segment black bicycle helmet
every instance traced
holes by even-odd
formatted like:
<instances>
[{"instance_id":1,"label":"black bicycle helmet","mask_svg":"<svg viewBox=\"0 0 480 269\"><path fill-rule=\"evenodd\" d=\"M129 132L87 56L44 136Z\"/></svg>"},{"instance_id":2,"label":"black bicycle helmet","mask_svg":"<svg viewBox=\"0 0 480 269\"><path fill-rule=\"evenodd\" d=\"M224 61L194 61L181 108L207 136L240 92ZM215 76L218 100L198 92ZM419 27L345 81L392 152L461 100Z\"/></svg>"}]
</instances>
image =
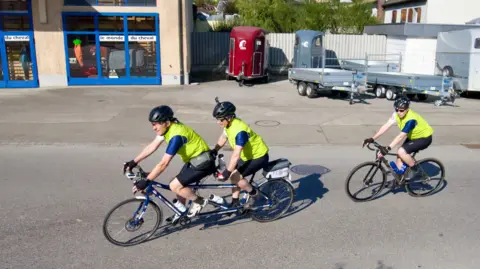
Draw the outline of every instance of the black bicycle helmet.
<instances>
[{"instance_id":1,"label":"black bicycle helmet","mask_svg":"<svg viewBox=\"0 0 480 269\"><path fill-rule=\"evenodd\" d=\"M159 106L152 109L149 115L149 121L152 122L165 122L173 119L174 113L172 109L168 106L164 105L160 106Z\"/></svg>"},{"instance_id":2,"label":"black bicycle helmet","mask_svg":"<svg viewBox=\"0 0 480 269\"><path fill-rule=\"evenodd\" d=\"M215 98L215 99L217 103L213 110L213 112L212 114L214 118L223 118L229 116L234 116L235 114L236 108L233 103L232 103L228 101L220 102L218 101L218 97Z\"/></svg>"},{"instance_id":3,"label":"black bicycle helmet","mask_svg":"<svg viewBox=\"0 0 480 269\"><path fill-rule=\"evenodd\" d=\"M394 108L397 109L408 109L410 104L410 99L404 96L400 96L402 97L397 98L394 103Z\"/></svg>"}]
</instances>

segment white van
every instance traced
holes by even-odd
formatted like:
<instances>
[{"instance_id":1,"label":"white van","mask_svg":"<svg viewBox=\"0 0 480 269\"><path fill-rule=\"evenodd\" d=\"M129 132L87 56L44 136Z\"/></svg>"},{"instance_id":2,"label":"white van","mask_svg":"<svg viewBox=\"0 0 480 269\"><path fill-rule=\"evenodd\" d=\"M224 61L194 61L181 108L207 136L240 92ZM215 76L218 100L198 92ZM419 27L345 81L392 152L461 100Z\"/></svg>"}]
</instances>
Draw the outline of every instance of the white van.
<instances>
[{"instance_id":1,"label":"white van","mask_svg":"<svg viewBox=\"0 0 480 269\"><path fill-rule=\"evenodd\" d=\"M436 56L436 64L435 73L440 75L442 74L454 77L454 87L456 90L471 91L480 91L480 29L465 29L467 30L462 30L446 32L439 32L437 37Z\"/></svg>"}]
</instances>

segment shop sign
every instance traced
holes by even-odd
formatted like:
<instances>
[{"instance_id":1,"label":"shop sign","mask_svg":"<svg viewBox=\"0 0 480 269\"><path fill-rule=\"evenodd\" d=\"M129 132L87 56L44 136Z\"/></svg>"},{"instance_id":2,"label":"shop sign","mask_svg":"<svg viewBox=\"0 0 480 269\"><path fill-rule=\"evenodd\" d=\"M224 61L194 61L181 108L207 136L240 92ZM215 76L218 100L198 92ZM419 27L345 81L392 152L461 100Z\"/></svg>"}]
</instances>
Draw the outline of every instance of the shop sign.
<instances>
[{"instance_id":1,"label":"shop sign","mask_svg":"<svg viewBox=\"0 0 480 269\"><path fill-rule=\"evenodd\" d=\"M155 42L156 40L156 36L148 35L129 35L128 37L128 41L140 41L151 42Z\"/></svg>"},{"instance_id":2,"label":"shop sign","mask_svg":"<svg viewBox=\"0 0 480 269\"><path fill-rule=\"evenodd\" d=\"M28 35L6 35L4 38L4 40L8 42L9 41L30 41L30 39Z\"/></svg>"},{"instance_id":3,"label":"shop sign","mask_svg":"<svg viewBox=\"0 0 480 269\"><path fill-rule=\"evenodd\" d=\"M115 42L120 41L120 42L125 40L124 36L122 35L100 35L99 37L99 41L102 42Z\"/></svg>"}]
</instances>

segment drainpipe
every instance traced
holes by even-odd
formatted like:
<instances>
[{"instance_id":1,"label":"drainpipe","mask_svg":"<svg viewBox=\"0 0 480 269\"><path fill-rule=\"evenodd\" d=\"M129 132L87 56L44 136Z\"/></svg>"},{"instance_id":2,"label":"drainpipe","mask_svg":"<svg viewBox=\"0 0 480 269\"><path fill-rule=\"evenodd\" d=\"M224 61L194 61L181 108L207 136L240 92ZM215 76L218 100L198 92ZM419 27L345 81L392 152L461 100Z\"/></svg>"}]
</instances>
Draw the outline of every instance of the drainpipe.
<instances>
[{"instance_id":1,"label":"drainpipe","mask_svg":"<svg viewBox=\"0 0 480 269\"><path fill-rule=\"evenodd\" d=\"M178 0L179 6L178 16L179 18L179 40L180 68L180 84L184 86L184 60L183 53L184 55L183 46L183 0Z\"/></svg>"},{"instance_id":2,"label":"drainpipe","mask_svg":"<svg viewBox=\"0 0 480 269\"><path fill-rule=\"evenodd\" d=\"M382 24L384 21L384 10L383 5L385 0L377 0L377 18Z\"/></svg>"}]
</instances>

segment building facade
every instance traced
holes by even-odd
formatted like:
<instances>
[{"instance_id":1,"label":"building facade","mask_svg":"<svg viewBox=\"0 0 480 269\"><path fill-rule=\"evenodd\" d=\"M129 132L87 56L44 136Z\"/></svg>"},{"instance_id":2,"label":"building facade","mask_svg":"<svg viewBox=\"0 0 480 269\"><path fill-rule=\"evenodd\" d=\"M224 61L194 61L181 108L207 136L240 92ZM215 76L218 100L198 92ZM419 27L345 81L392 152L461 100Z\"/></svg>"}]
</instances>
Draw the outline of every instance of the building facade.
<instances>
[{"instance_id":1,"label":"building facade","mask_svg":"<svg viewBox=\"0 0 480 269\"><path fill-rule=\"evenodd\" d=\"M0 87L38 87L84 85L171 85L188 83L190 64L188 56L190 49L190 34L192 28L192 0L13 0L0 0L0 59L1 67Z\"/></svg>"},{"instance_id":2,"label":"building facade","mask_svg":"<svg viewBox=\"0 0 480 269\"><path fill-rule=\"evenodd\" d=\"M480 8L480 1L476 0L462 0L458 1L446 0L378 0L384 10L384 23L417 23L440 24L464 24L469 21L478 17L478 11Z\"/></svg>"}]
</instances>

